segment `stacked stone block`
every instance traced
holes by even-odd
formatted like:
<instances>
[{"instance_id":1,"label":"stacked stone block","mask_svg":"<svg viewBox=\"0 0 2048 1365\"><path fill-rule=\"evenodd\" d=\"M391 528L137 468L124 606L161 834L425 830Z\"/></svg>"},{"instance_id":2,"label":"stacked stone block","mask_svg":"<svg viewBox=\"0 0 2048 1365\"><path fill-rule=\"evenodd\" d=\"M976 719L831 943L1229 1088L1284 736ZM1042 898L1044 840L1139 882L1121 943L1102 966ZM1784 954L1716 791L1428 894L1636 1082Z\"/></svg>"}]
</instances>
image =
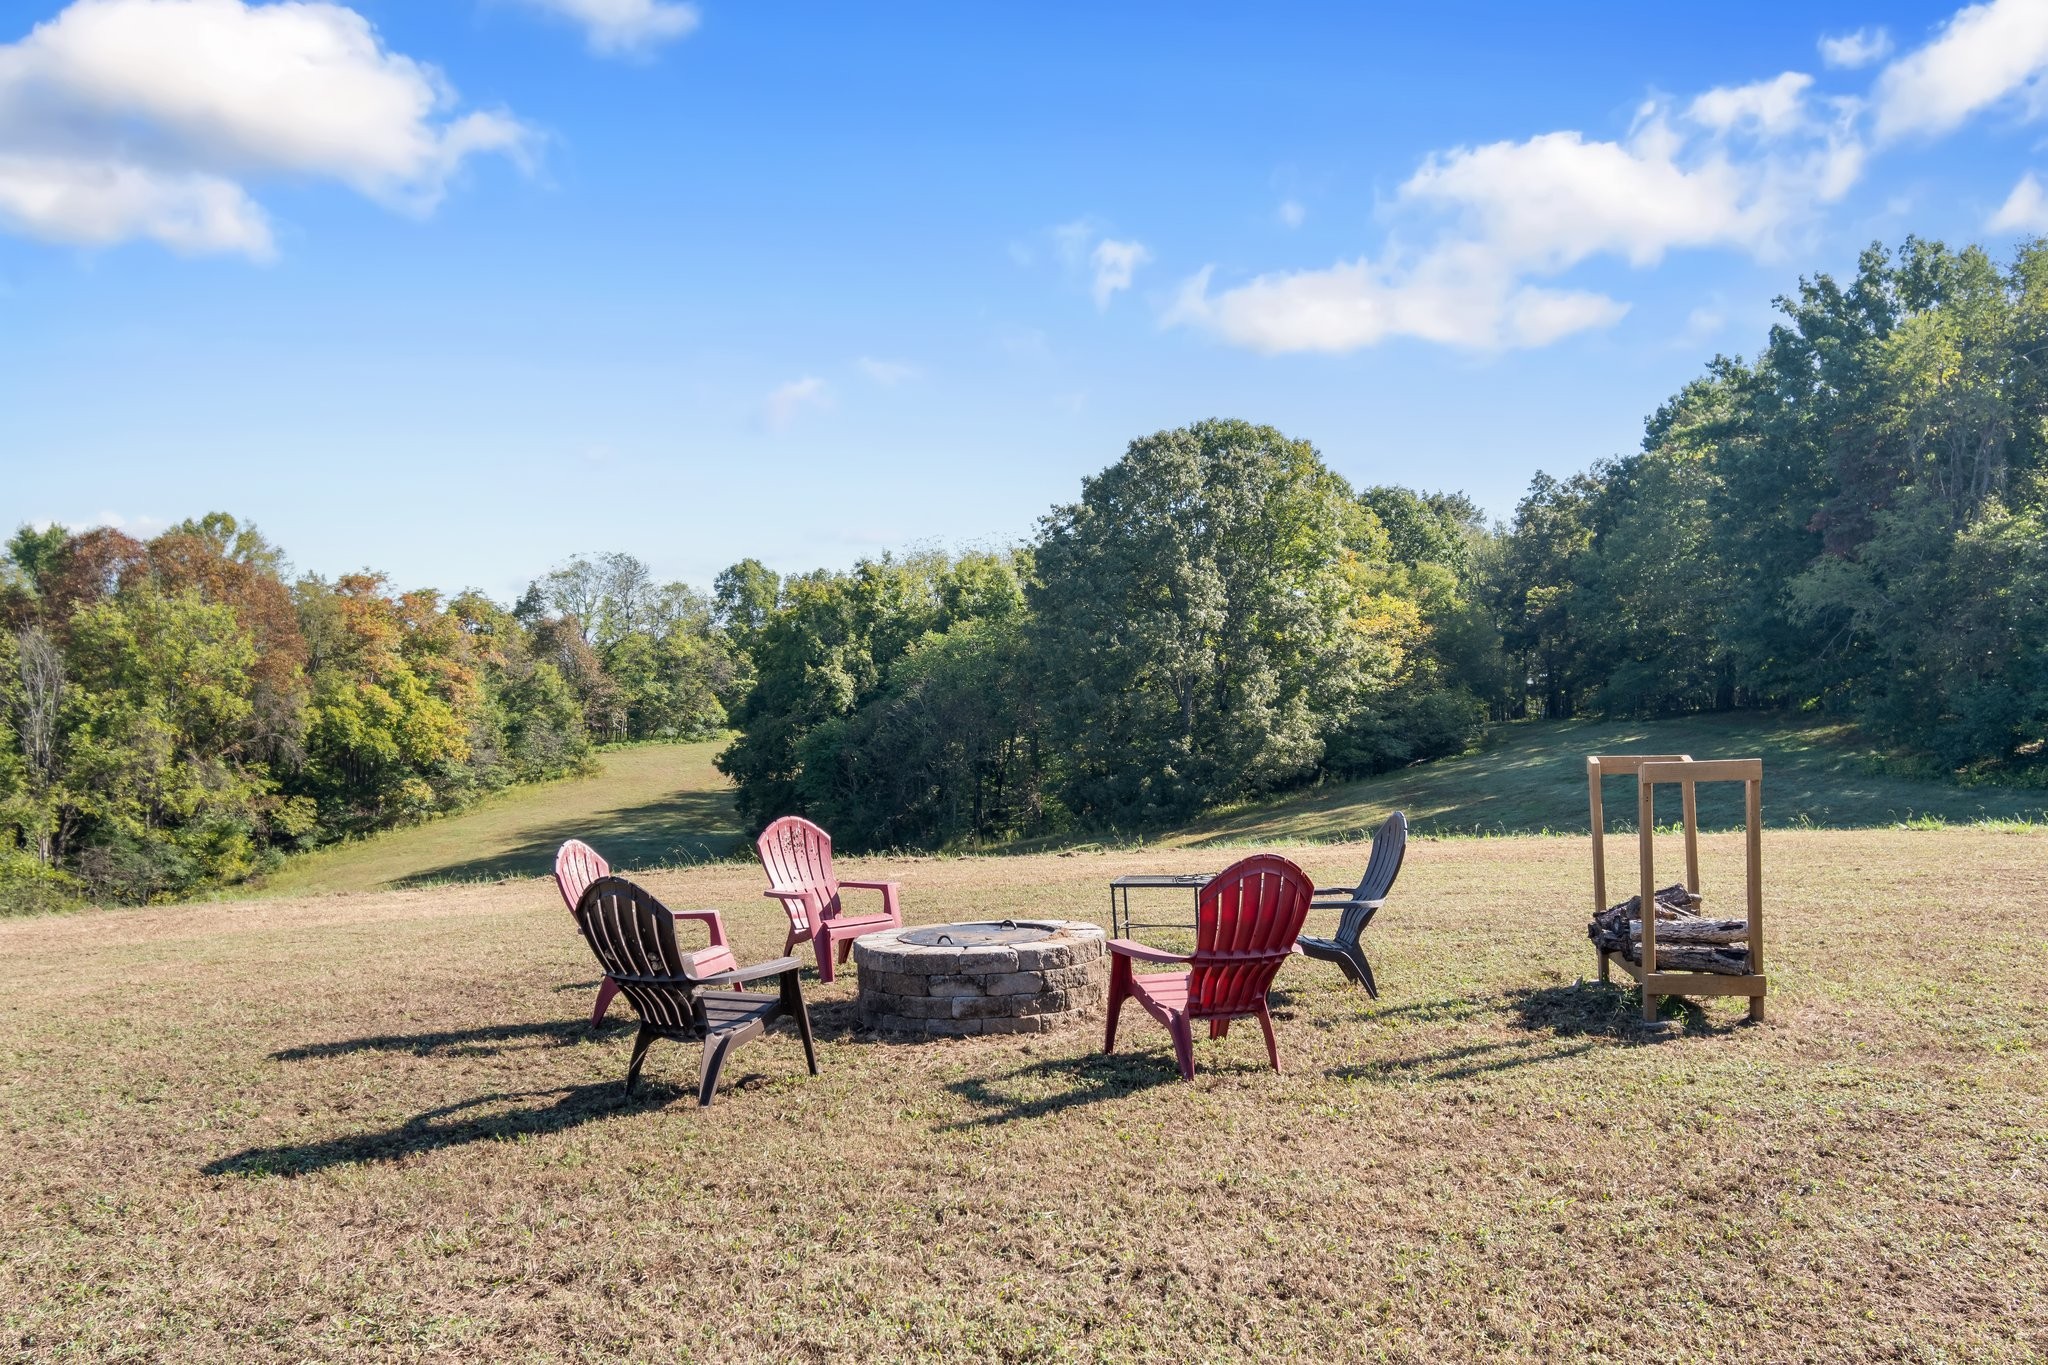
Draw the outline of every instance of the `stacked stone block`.
<instances>
[{"instance_id":1,"label":"stacked stone block","mask_svg":"<svg viewBox=\"0 0 2048 1365\"><path fill-rule=\"evenodd\" d=\"M853 956L859 970L859 996L865 1020L880 1031L948 1036L1046 1032L1098 1016L1106 996L1107 966L1102 928L1080 921L1037 921L1054 927L1052 936L1036 942L1007 946L967 947L924 947L902 942L899 930L864 936L854 943Z\"/></svg>"}]
</instances>

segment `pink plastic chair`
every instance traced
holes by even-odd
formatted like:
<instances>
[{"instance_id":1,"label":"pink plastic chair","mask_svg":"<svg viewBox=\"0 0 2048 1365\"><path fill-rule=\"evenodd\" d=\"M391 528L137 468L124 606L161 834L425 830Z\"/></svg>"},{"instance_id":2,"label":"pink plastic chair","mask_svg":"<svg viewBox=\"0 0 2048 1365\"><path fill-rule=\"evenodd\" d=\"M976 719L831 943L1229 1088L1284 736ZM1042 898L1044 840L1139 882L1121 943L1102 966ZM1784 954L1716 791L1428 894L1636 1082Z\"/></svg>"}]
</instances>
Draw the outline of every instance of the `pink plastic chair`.
<instances>
[{"instance_id":1,"label":"pink plastic chair","mask_svg":"<svg viewBox=\"0 0 2048 1365\"><path fill-rule=\"evenodd\" d=\"M1224 1037L1231 1019L1256 1016L1263 1029L1270 1062L1276 1071L1281 1068L1266 995L1276 971L1291 956L1314 895L1313 883L1297 865L1277 855L1259 854L1243 859L1210 880L1198 897L1197 947L1193 954L1173 954L1125 939L1113 940L1107 945L1112 956L1104 1052L1113 1052L1121 1008L1127 999L1134 999L1169 1031L1182 1079L1192 1080L1195 1073L1192 1045L1192 1022L1207 1019L1212 1039ZM1136 961L1191 964L1190 971L1134 975L1132 963Z\"/></svg>"},{"instance_id":2,"label":"pink plastic chair","mask_svg":"<svg viewBox=\"0 0 2048 1365\"><path fill-rule=\"evenodd\" d=\"M554 873L558 888L573 917L585 891L594 881L611 874L609 865L595 850L579 840L571 839L559 847ZM687 955L694 965L691 969L699 977L737 969L737 963L727 942L719 912L715 910L671 911L676 920L701 920L708 930L710 946ZM619 990L618 983L607 975L601 983L591 1018L593 1028L602 1023L610 1003Z\"/></svg>"},{"instance_id":3,"label":"pink plastic chair","mask_svg":"<svg viewBox=\"0 0 2048 1365\"><path fill-rule=\"evenodd\" d=\"M853 940L865 934L901 927L897 882L839 881L833 871L830 834L802 817L786 816L771 823L757 840L757 849L770 885L763 895L780 901L790 921L785 954L803 940L812 944L821 983L834 980L834 960L843 965L849 956ZM858 917L844 914L840 894L844 887L880 891L884 905L880 914Z\"/></svg>"}]
</instances>

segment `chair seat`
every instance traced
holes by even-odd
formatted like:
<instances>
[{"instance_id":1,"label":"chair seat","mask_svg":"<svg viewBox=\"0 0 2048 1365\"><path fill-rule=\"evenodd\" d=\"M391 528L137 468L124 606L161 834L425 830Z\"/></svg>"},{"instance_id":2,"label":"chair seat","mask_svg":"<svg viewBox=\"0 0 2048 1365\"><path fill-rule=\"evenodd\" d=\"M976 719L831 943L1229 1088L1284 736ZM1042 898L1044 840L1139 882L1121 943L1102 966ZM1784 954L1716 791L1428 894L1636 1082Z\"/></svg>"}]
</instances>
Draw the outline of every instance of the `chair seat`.
<instances>
[{"instance_id":1,"label":"chair seat","mask_svg":"<svg viewBox=\"0 0 2048 1365\"><path fill-rule=\"evenodd\" d=\"M1345 951L1344 947L1335 940L1303 936L1297 939L1297 944L1305 953L1315 956L1342 955Z\"/></svg>"},{"instance_id":2,"label":"chair seat","mask_svg":"<svg viewBox=\"0 0 2048 1365\"><path fill-rule=\"evenodd\" d=\"M1132 992L1170 1011L1182 1012L1187 1009L1190 974L1185 972L1160 973L1133 975L1132 980Z\"/></svg>"},{"instance_id":3,"label":"chair seat","mask_svg":"<svg viewBox=\"0 0 2048 1365\"><path fill-rule=\"evenodd\" d=\"M714 945L688 954L691 964L689 970L692 975L702 977L736 969L738 964L729 946L723 945Z\"/></svg>"},{"instance_id":4,"label":"chair seat","mask_svg":"<svg viewBox=\"0 0 2048 1365\"><path fill-rule=\"evenodd\" d=\"M840 916L823 921L823 927L835 935L842 935L849 930L865 933L896 926L897 918L886 915L872 915L857 917Z\"/></svg>"},{"instance_id":5,"label":"chair seat","mask_svg":"<svg viewBox=\"0 0 2048 1365\"><path fill-rule=\"evenodd\" d=\"M756 1019L766 1020L780 1011L781 1003L779 997L762 993L716 990L702 990L697 997L703 1004L708 1027L711 1032L722 1032L741 1027Z\"/></svg>"}]
</instances>

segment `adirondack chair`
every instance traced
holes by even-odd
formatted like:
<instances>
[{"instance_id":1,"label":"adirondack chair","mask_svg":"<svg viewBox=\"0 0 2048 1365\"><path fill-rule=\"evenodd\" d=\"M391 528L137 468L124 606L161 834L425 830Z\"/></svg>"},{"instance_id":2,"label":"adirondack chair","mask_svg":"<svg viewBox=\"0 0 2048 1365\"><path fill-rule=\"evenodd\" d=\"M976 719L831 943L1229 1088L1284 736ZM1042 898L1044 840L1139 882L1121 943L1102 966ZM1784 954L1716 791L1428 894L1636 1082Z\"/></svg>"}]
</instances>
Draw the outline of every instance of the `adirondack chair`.
<instances>
[{"instance_id":1,"label":"adirondack chair","mask_svg":"<svg viewBox=\"0 0 2048 1365\"><path fill-rule=\"evenodd\" d=\"M801 991L799 961L789 955L742 969L700 974L694 969L698 955L678 950L674 930L676 916L645 890L623 878L601 875L584 890L575 911L578 924L609 979L615 982L641 1020L625 1083L625 1094L634 1093L650 1044L659 1038L703 1043L698 1088L699 1106L711 1105L724 1063L734 1047L765 1035L767 1023L786 1015L795 1020L811 1075L818 1074L813 1032ZM773 977L780 979L777 995L728 988Z\"/></svg>"},{"instance_id":2,"label":"adirondack chair","mask_svg":"<svg viewBox=\"0 0 2048 1365\"><path fill-rule=\"evenodd\" d=\"M1174 954L1125 939L1110 940L1111 968L1104 1053L1114 1051L1120 1012L1126 999L1134 999L1169 1031L1181 1077L1191 1080L1194 1075L1192 1023L1206 1019L1212 1039L1225 1036L1231 1019L1249 1016L1260 1020L1273 1069L1281 1069L1266 995L1276 971L1291 956L1315 891L1301 868L1278 855L1260 854L1243 859L1216 876L1202 890L1198 899L1197 946L1192 954ZM1188 972L1134 974L1133 962L1190 963Z\"/></svg>"},{"instance_id":3,"label":"adirondack chair","mask_svg":"<svg viewBox=\"0 0 2048 1365\"><path fill-rule=\"evenodd\" d=\"M1333 938L1302 936L1296 942L1307 956L1337 964L1351 982L1362 986L1373 1000L1378 998L1373 970L1360 944L1361 935L1381 906L1397 879L1405 854L1407 824L1404 813L1398 811L1390 815L1371 839L1371 850L1365 873L1356 888L1317 888L1311 910L1335 909L1341 912L1337 931Z\"/></svg>"},{"instance_id":4,"label":"adirondack chair","mask_svg":"<svg viewBox=\"0 0 2048 1365\"><path fill-rule=\"evenodd\" d=\"M560 846L555 864L554 875L565 903L573 917L585 890L599 878L610 875L610 867L604 858L582 841L571 839ZM727 944L720 914L715 910L673 912L680 918L701 920L706 924L711 946L694 952L694 970L701 975L733 970L738 964ZM601 1025L610 1003L619 990L616 981L607 976L600 985L591 1020L593 1029Z\"/></svg>"},{"instance_id":5,"label":"adirondack chair","mask_svg":"<svg viewBox=\"0 0 2048 1365\"><path fill-rule=\"evenodd\" d=\"M840 881L833 872L830 834L802 817L786 816L771 823L757 840L757 850L770 885L764 896L780 901L790 921L785 953L804 940L812 944L821 983L834 981L835 961L842 966L849 957L853 940L865 934L901 927L898 882ZM840 893L847 888L879 891L883 907L879 914L852 917L844 913Z\"/></svg>"}]
</instances>

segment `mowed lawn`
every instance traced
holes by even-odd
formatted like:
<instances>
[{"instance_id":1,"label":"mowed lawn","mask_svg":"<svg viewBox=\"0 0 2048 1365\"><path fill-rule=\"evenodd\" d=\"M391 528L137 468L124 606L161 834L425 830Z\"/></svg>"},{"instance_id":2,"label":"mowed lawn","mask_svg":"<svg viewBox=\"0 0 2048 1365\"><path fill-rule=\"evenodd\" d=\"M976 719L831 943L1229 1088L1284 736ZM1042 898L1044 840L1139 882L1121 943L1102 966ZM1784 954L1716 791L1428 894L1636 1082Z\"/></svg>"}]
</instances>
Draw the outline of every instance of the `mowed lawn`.
<instances>
[{"instance_id":1,"label":"mowed lawn","mask_svg":"<svg viewBox=\"0 0 2048 1365\"><path fill-rule=\"evenodd\" d=\"M1421 764L1361 781L1337 784L1227 811L1198 822L1166 840L1181 845L1322 841L1366 836L1390 810L1404 809L1418 832L1490 834L1588 830L1584 757L1598 753L1684 753L1696 758L1760 757L1765 762L1765 820L1774 827L1877 828L1901 824L2048 823L2048 789L1962 785L1883 773L1873 750L1846 727L1796 717L1737 713L1637 721L1526 722L1492 727L1479 752ZM1701 823L1731 829L1741 825L1740 787L1726 786L1700 790ZM1626 780L1611 780L1605 799L1610 825L1633 827L1635 790ZM1663 793L1659 822L1679 819L1676 790Z\"/></svg>"},{"instance_id":2,"label":"mowed lawn","mask_svg":"<svg viewBox=\"0 0 2048 1365\"><path fill-rule=\"evenodd\" d=\"M691 1103L696 1049L658 1044L641 1098L619 1102L629 1029L587 1030L593 966L548 881L108 912L0 923L0 1106L9 1175L0 1185L0 1355L27 1360L1394 1360L2038 1360L2048 1348L2048 1026L2042 1022L2048 836L2010 831L1772 831L1766 836L1771 1022L1745 1027L1733 1002L1685 1012L1675 1036L1647 1040L1622 992L1590 985L1584 839L1421 840L1372 936L1385 996L1373 1004L1320 964L1290 962L1275 996L1285 1073L1268 1071L1256 1027L1197 1043L1198 1080L1177 1080L1162 1030L1133 1010L1115 1058L1092 1029L1026 1038L884 1043L856 1028L853 975L812 991L824 1074L809 1078L789 1031L739 1051L715 1108ZM1203 849L851 863L849 874L900 878L913 920L1032 914L1102 919L1108 878L1141 867L1206 870L1233 855ZM752 869L728 862L646 878L671 905L724 907L744 959L779 951L782 925ZM1733 896L1735 839L1707 840L1709 905ZM1318 881L1355 877L1358 848L1297 849Z\"/></svg>"},{"instance_id":3,"label":"mowed lawn","mask_svg":"<svg viewBox=\"0 0 2048 1365\"><path fill-rule=\"evenodd\" d=\"M550 866L563 839L579 835L595 841L623 866L686 865L729 854L742 843L729 783L711 764L726 738L689 744L641 744L600 751L597 775L513 789L456 815L300 856L250 890L266 895L379 889L527 876Z\"/></svg>"}]
</instances>

